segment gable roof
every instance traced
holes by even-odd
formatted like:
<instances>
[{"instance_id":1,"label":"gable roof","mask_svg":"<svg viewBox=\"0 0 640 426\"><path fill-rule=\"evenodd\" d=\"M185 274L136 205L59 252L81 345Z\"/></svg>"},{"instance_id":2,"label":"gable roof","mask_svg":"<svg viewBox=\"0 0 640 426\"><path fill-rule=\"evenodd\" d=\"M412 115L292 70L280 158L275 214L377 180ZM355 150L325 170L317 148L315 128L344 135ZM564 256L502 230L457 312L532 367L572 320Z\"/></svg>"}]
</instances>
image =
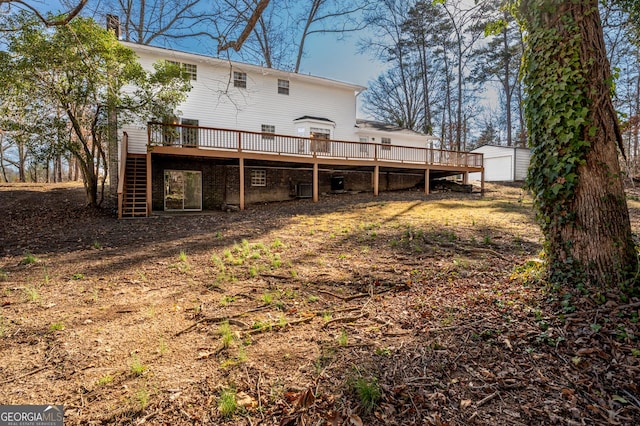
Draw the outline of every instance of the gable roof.
<instances>
[{"instance_id":1,"label":"gable roof","mask_svg":"<svg viewBox=\"0 0 640 426\"><path fill-rule=\"evenodd\" d=\"M305 116L300 117L293 120L294 122L301 121L314 121L325 122L330 123L334 125L336 124L335 121L322 117L317 117L305 115Z\"/></svg>"},{"instance_id":2,"label":"gable roof","mask_svg":"<svg viewBox=\"0 0 640 426\"><path fill-rule=\"evenodd\" d=\"M515 149L522 150L530 151L530 148L526 147L516 146L510 146L491 144L484 144L477 147L470 151L471 152L482 152L483 150L490 149L507 150L511 150L511 151Z\"/></svg>"},{"instance_id":3,"label":"gable roof","mask_svg":"<svg viewBox=\"0 0 640 426\"><path fill-rule=\"evenodd\" d=\"M187 62L207 64L215 66L231 67L248 72L258 73L264 75L272 75L283 79L303 81L326 86L340 87L353 90L358 93L368 89L364 86L345 82L322 77L314 76L310 74L303 74L271 68L214 57L201 54L192 53L154 46L124 41L120 41L121 44L131 49L135 52L145 52L153 54L161 58L165 58L171 60L179 59Z\"/></svg>"},{"instance_id":4,"label":"gable roof","mask_svg":"<svg viewBox=\"0 0 640 426\"><path fill-rule=\"evenodd\" d=\"M381 122L377 121L361 119L356 119L356 127L362 130L368 131L400 134L410 136L427 138L425 139L429 140L439 140L439 138L437 137L412 130L395 125Z\"/></svg>"}]
</instances>

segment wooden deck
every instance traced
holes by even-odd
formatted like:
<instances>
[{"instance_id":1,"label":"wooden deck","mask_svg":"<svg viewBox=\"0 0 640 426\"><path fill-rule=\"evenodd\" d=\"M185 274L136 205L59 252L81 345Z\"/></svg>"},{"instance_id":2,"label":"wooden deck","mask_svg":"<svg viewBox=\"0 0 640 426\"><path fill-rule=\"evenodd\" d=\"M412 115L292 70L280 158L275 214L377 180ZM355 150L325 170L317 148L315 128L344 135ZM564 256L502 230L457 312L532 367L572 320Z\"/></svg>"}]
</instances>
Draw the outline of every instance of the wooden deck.
<instances>
[{"instance_id":1,"label":"wooden deck","mask_svg":"<svg viewBox=\"0 0 640 426\"><path fill-rule=\"evenodd\" d=\"M317 139L274 134L182 125L173 125L157 123L148 123L148 145L153 152L187 155L210 156L224 158L238 158L299 163L354 166L386 166L410 169L437 169L464 172L481 172L483 167L483 154L475 153L383 144L371 142L359 142Z\"/></svg>"},{"instance_id":2,"label":"wooden deck","mask_svg":"<svg viewBox=\"0 0 640 426\"><path fill-rule=\"evenodd\" d=\"M148 137L147 164L151 164L151 155L174 155L234 159L238 160L240 175L240 209L244 209L244 165L247 160L270 162L307 164L313 166L313 200L318 202L318 166L339 166L352 168L369 169L373 171L373 192L377 197L380 169L411 170L422 170L425 175L425 182L429 182L431 173L442 175L463 174L465 182L469 172L480 172L484 177L483 154L475 153L393 145L370 142L358 142L320 139L274 134L195 126L150 122L147 128ZM147 196L150 210L151 180L147 180ZM425 184L425 193L429 194L429 185ZM484 190L484 179L481 178L481 190Z\"/></svg>"}]
</instances>

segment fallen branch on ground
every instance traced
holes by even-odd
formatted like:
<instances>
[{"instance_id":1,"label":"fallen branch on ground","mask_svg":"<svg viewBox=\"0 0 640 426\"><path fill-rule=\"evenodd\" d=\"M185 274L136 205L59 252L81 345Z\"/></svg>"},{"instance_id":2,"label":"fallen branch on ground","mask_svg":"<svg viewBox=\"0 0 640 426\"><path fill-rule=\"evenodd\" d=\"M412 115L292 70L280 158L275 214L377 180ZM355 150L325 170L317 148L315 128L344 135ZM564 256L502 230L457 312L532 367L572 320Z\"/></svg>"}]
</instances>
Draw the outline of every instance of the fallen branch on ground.
<instances>
[{"instance_id":1,"label":"fallen branch on ground","mask_svg":"<svg viewBox=\"0 0 640 426\"><path fill-rule=\"evenodd\" d=\"M337 323L355 322L359 319L366 317L368 315L365 313L360 314L360 315L352 317L348 317L336 318L328 321L324 324L322 328L325 328L332 324Z\"/></svg>"},{"instance_id":2,"label":"fallen branch on ground","mask_svg":"<svg viewBox=\"0 0 640 426\"><path fill-rule=\"evenodd\" d=\"M262 306L240 313L229 316L215 317L205 317L198 320L187 328L180 331L174 334L174 337L177 337L181 335L190 331L200 324L207 323L218 323L223 322L228 320L231 325L234 319L245 315L249 313L256 312L264 309L270 305L262 305ZM244 328L248 325L240 321L236 321L236 325L238 325Z\"/></svg>"}]
</instances>

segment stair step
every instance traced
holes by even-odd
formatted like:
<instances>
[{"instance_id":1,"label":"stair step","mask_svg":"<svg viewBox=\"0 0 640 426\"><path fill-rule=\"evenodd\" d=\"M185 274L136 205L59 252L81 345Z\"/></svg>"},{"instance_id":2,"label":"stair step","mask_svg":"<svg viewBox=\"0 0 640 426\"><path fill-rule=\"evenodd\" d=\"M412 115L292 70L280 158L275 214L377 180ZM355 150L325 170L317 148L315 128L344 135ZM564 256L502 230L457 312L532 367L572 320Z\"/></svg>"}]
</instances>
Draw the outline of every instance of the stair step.
<instances>
[{"instance_id":1,"label":"stair step","mask_svg":"<svg viewBox=\"0 0 640 426\"><path fill-rule=\"evenodd\" d=\"M125 167L125 181L122 205L122 217L128 218L137 217L147 217L147 161L146 157L127 157Z\"/></svg>"}]
</instances>

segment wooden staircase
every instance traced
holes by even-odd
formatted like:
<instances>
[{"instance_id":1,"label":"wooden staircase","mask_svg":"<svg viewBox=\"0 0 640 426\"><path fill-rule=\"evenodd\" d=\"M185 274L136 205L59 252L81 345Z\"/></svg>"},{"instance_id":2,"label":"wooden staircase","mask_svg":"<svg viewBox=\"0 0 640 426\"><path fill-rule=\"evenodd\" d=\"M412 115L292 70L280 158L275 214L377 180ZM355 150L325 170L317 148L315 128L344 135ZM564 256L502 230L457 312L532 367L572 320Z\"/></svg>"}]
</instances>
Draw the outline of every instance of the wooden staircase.
<instances>
[{"instance_id":1,"label":"wooden staircase","mask_svg":"<svg viewBox=\"0 0 640 426\"><path fill-rule=\"evenodd\" d=\"M122 218L148 217L147 206L147 171L146 156L129 154L126 159L125 178L122 205Z\"/></svg>"}]
</instances>

